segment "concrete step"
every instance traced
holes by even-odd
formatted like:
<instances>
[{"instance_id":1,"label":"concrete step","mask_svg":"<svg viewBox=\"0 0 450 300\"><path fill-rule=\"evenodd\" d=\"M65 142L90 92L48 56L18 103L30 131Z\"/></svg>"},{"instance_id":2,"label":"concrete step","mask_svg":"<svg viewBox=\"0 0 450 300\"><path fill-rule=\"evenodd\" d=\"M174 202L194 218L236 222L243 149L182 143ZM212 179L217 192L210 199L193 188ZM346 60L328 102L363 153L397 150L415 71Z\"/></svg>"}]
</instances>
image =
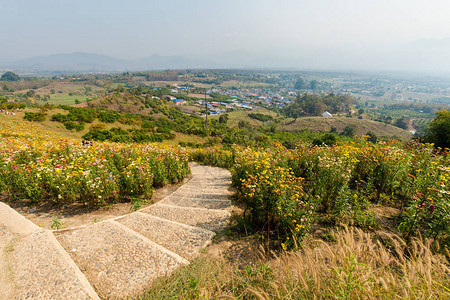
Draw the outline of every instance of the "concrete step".
<instances>
[{"instance_id":1,"label":"concrete step","mask_svg":"<svg viewBox=\"0 0 450 300\"><path fill-rule=\"evenodd\" d=\"M229 200L231 193L225 190L221 192L219 192L216 190L205 189L197 188L179 188L179 189L172 193L171 195L183 197L197 198L204 199L225 200Z\"/></svg>"},{"instance_id":2,"label":"concrete step","mask_svg":"<svg viewBox=\"0 0 450 300\"><path fill-rule=\"evenodd\" d=\"M187 259L193 259L199 254L199 250L209 244L216 233L211 231L197 227L190 226L140 212L136 212L115 220L118 222L132 229L158 244L178 254Z\"/></svg>"},{"instance_id":3,"label":"concrete step","mask_svg":"<svg viewBox=\"0 0 450 300\"><path fill-rule=\"evenodd\" d=\"M196 184L191 184L187 183L176 190L176 192L185 190L190 191L201 191L204 193L220 193L231 194L231 193L228 188L229 187L217 186L203 186Z\"/></svg>"},{"instance_id":4,"label":"concrete step","mask_svg":"<svg viewBox=\"0 0 450 300\"><path fill-rule=\"evenodd\" d=\"M58 242L51 231L40 228L5 204L0 202L0 299L99 299L96 293L83 274Z\"/></svg>"},{"instance_id":5,"label":"concrete step","mask_svg":"<svg viewBox=\"0 0 450 300\"><path fill-rule=\"evenodd\" d=\"M212 231L217 232L223 230L226 226L231 213L223 210L217 210L201 208L187 207L181 207L172 205L156 203L156 204L140 211L159 217L192 226L200 227Z\"/></svg>"},{"instance_id":6,"label":"concrete step","mask_svg":"<svg viewBox=\"0 0 450 300\"><path fill-rule=\"evenodd\" d=\"M223 188L227 189L230 187L231 181L229 180L214 181L210 181L202 180L203 181L195 180L190 180L184 185L189 186L191 186L209 188L207 187L216 188Z\"/></svg>"},{"instance_id":7,"label":"concrete step","mask_svg":"<svg viewBox=\"0 0 450 300\"><path fill-rule=\"evenodd\" d=\"M209 199L199 198L195 198L184 196L178 196L172 194L157 203L163 204L167 204L177 206L188 207L192 207L212 209L226 209L231 207L231 200Z\"/></svg>"},{"instance_id":8,"label":"concrete step","mask_svg":"<svg viewBox=\"0 0 450 300\"><path fill-rule=\"evenodd\" d=\"M58 242L51 231L45 230L40 230L29 235L19 240L13 246L14 249L12 262L14 278L14 282L17 287L14 293L15 298L20 299L99 299L96 293L79 269Z\"/></svg>"},{"instance_id":9,"label":"concrete step","mask_svg":"<svg viewBox=\"0 0 450 300\"><path fill-rule=\"evenodd\" d=\"M123 298L138 295L147 289L156 277L168 275L179 266L188 264L187 260L157 244L140 234L116 221L106 221L87 226L76 230L61 232L56 235L61 244L70 255L102 298Z\"/></svg>"}]
</instances>

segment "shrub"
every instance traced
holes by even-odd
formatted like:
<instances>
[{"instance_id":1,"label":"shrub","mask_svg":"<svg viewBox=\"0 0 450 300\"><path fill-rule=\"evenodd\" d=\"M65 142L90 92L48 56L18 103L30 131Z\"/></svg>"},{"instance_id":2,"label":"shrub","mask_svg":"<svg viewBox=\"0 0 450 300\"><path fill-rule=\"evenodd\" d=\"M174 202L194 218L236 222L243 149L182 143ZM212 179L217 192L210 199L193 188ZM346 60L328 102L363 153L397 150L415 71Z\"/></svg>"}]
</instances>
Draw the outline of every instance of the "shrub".
<instances>
[{"instance_id":1,"label":"shrub","mask_svg":"<svg viewBox=\"0 0 450 300\"><path fill-rule=\"evenodd\" d=\"M42 112L32 113L34 112L25 112L24 119L28 121L41 122L45 121L47 116L47 114Z\"/></svg>"}]
</instances>

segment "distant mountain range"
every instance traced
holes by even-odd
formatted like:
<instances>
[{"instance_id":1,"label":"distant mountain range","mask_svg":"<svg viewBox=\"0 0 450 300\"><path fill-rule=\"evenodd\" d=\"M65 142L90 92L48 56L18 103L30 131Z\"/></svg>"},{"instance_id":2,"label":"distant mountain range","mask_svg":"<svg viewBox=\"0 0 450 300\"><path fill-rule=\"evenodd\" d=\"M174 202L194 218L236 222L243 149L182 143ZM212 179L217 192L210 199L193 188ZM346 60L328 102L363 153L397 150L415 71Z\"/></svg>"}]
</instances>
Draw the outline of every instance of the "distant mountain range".
<instances>
[{"instance_id":1,"label":"distant mountain range","mask_svg":"<svg viewBox=\"0 0 450 300\"><path fill-rule=\"evenodd\" d=\"M287 64L272 58L257 57L245 51L233 51L209 56L180 55L174 56L153 55L146 57L132 60L120 59L104 55L91 53L78 52L66 54L60 54L40 56L24 59L9 63L4 63L0 67L21 72L45 72L49 73L56 72L78 73L83 72L106 72L129 71L135 71L195 68L261 68L287 66Z\"/></svg>"},{"instance_id":2,"label":"distant mountain range","mask_svg":"<svg viewBox=\"0 0 450 300\"><path fill-rule=\"evenodd\" d=\"M336 48L299 49L293 58L281 53L275 54L276 57L257 55L242 50L232 51L209 55L195 55L189 54L165 56L156 54L138 59L121 59L99 54L80 52L40 56L14 61L0 61L0 69L11 70L24 74L86 73L103 72L141 71L176 69L208 69L212 68L271 69L355 70L394 71L412 71L432 73L440 73L450 75L450 37L438 39L423 39L404 44L391 47L371 48Z\"/></svg>"}]
</instances>

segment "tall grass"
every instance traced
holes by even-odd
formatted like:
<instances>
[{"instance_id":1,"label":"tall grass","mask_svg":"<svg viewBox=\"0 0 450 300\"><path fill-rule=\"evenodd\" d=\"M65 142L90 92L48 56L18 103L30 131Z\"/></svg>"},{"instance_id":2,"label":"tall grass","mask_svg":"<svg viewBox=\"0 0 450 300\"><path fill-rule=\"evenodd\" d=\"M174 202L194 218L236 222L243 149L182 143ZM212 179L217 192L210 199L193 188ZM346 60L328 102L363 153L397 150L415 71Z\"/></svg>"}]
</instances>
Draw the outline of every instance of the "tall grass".
<instances>
[{"instance_id":1,"label":"tall grass","mask_svg":"<svg viewBox=\"0 0 450 300\"><path fill-rule=\"evenodd\" d=\"M299 252L286 252L271 258L262 258L252 263L241 264L237 261L228 261L222 258L202 258L179 270L171 276L157 281L152 289L138 299L450 299L450 269L445 256L431 252L431 242L427 240L414 239L407 248L402 239L394 235L385 235L380 239L359 229L347 228L339 232L334 232L336 242L311 241Z\"/></svg>"}]
</instances>

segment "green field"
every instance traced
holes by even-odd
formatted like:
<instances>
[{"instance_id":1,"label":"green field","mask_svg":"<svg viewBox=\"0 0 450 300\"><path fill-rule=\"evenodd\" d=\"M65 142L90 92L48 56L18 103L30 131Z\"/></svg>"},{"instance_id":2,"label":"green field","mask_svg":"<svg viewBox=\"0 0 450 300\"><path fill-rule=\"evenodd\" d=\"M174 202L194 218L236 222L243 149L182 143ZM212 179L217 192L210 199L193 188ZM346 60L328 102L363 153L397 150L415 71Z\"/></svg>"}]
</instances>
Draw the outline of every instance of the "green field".
<instances>
[{"instance_id":1,"label":"green field","mask_svg":"<svg viewBox=\"0 0 450 300\"><path fill-rule=\"evenodd\" d=\"M83 95L74 95L70 96L69 94L63 94L65 93L61 94L54 94L50 96L50 101L48 101L48 103L56 105L74 105L76 100L78 99L81 102L85 102L85 101L87 97Z\"/></svg>"}]
</instances>

